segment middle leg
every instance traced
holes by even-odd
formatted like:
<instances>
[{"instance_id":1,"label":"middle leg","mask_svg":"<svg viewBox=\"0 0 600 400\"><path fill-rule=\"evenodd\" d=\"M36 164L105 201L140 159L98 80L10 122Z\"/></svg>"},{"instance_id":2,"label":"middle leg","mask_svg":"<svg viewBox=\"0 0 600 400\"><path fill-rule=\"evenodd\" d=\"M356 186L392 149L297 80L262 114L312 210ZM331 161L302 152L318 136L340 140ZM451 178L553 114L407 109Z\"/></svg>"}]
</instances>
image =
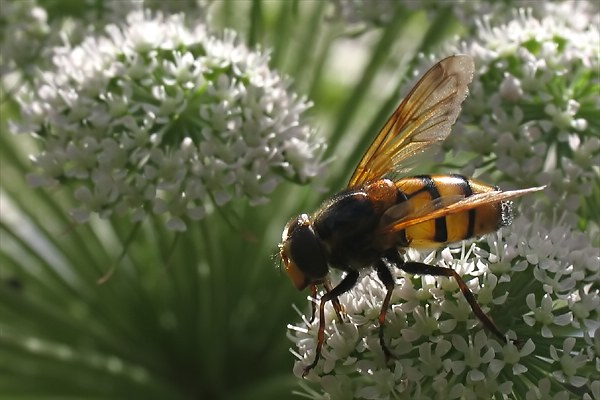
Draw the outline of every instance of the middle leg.
<instances>
[{"instance_id":1,"label":"middle leg","mask_svg":"<svg viewBox=\"0 0 600 400\"><path fill-rule=\"evenodd\" d=\"M378 320L379 322L379 341L387 363L389 359L394 357L393 355L387 346L384 339L384 326L387 312L395 284L394 278L390 272L388 265L386 265L386 261L390 264L397 265L399 268L402 261L396 249L390 249L385 252L383 256L375 265L375 269L379 278L386 288L386 294L383 302L381 308Z\"/></svg>"}]
</instances>

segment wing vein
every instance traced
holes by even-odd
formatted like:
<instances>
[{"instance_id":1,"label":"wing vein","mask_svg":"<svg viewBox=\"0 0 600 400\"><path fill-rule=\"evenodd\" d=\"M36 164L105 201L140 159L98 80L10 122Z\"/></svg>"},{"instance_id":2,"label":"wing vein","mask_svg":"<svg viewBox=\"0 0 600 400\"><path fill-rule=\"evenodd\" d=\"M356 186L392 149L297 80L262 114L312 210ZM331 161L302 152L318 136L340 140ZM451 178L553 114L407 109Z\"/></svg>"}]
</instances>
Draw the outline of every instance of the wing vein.
<instances>
[{"instance_id":1,"label":"wing vein","mask_svg":"<svg viewBox=\"0 0 600 400\"><path fill-rule=\"evenodd\" d=\"M392 172L407 171L409 163L419 154L435 143L443 141L449 134L468 91L467 85L471 82L474 68L472 59L465 55L456 55L447 58L434 65L417 83L386 122L357 166L349 182L348 187L355 187L379 179Z\"/></svg>"}]
</instances>

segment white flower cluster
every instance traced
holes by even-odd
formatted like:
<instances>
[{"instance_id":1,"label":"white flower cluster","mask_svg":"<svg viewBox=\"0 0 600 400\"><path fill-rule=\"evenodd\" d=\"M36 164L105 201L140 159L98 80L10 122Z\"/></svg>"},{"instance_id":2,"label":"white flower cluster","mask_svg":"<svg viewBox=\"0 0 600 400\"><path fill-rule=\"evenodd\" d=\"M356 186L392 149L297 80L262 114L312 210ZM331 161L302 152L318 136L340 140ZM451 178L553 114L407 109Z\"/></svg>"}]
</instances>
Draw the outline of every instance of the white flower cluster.
<instances>
[{"instance_id":1,"label":"white flower cluster","mask_svg":"<svg viewBox=\"0 0 600 400\"><path fill-rule=\"evenodd\" d=\"M196 220L204 216L209 202L220 206L239 196L244 196L253 204L264 203L272 190L284 179L306 182L320 173L323 144L317 141L310 127L302 123L301 116L311 105L289 90L289 82L268 67L268 56L237 43L234 33L227 31L222 39L208 34L203 24L188 30L181 14L165 17L139 11L131 13L123 26L108 25L104 36L88 37L78 47L66 46L55 50L53 70L41 72L34 85L17 94L22 111L21 122L14 126L14 131L31 133L43 140L43 151L31 159L40 172L29 177L35 185L75 184L74 194L81 206L72 212L76 221L85 222L93 211L101 216L128 214L137 222L150 213L167 215L169 229L185 231L187 219Z\"/></svg>"},{"instance_id":2,"label":"white flower cluster","mask_svg":"<svg viewBox=\"0 0 600 400\"><path fill-rule=\"evenodd\" d=\"M10 73L27 74L38 68L47 68L48 51L64 42L79 43L89 32L99 30L108 23L114 23L124 20L129 13L146 9L161 11L166 14L184 13L188 19L203 19L207 17L210 0L183 0L166 2L158 0L97 0L92 7L80 7L78 2L66 4L51 2L41 2L37 0L17 0L15 1L3 1L0 10L0 76Z\"/></svg>"},{"instance_id":3,"label":"white flower cluster","mask_svg":"<svg viewBox=\"0 0 600 400\"><path fill-rule=\"evenodd\" d=\"M477 72L457 125L457 132L444 143L448 149L470 152L479 156L470 163L473 167L491 166L502 173L497 183L504 181L520 186L548 184L546 192L550 199L552 208L562 208L575 213L600 181L600 125L597 114L600 103L599 59L600 37L599 25L592 24L581 30L575 29L560 19L549 16L541 19L533 18L529 12L521 10L514 19L504 25L492 26L484 20L480 24L476 38L450 50L471 55L475 61Z\"/></svg>"},{"instance_id":4,"label":"white flower cluster","mask_svg":"<svg viewBox=\"0 0 600 400\"><path fill-rule=\"evenodd\" d=\"M490 235L485 243L444 250L437 256L410 253L408 258L457 270L475 294L478 302L500 327L522 342L521 348L512 343L504 344L482 328L454 281L447 278L409 275L397 269L393 272L397 285L393 293L384 332L391 351L397 358L386 365L378 340L378 315L386 291L374 272L364 276L354 288L339 298L347 314L347 322L339 324L332 306L326 306L327 331L321 361L307 378L318 382L331 399L422 399L476 399L508 396L521 385L525 385L528 398L537 399L546 384L537 380L538 370L545 371L563 385L558 398L570 398L567 387L590 393L600 385L600 326L600 304L599 289L592 284L600 280L600 254L583 235L560 223L550 230L539 221L522 216L516 219L507 235ZM297 345L295 372L298 377L314 358L318 320L311 325L306 321L298 325L289 325L290 337ZM584 337L570 337L573 332L583 332Z\"/></svg>"},{"instance_id":5,"label":"white flower cluster","mask_svg":"<svg viewBox=\"0 0 600 400\"><path fill-rule=\"evenodd\" d=\"M47 13L43 8L38 6L36 0L20 0L22 1L2 2L0 20L1 18L0 31L0 76L12 71L18 67L24 67L36 57L41 50L46 39L50 32Z\"/></svg>"}]
</instances>

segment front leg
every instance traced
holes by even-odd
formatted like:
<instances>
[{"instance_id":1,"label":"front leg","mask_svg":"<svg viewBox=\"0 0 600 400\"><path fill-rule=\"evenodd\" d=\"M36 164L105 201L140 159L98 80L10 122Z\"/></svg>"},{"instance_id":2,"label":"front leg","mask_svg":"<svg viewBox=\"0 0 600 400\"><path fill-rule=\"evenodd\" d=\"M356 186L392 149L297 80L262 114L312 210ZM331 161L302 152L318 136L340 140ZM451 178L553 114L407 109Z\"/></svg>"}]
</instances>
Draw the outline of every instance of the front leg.
<instances>
[{"instance_id":1,"label":"front leg","mask_svg":"<svg viewBox=\"0 0 600 400\"><path fill-rule=\"evenodd\" d=\"M311 284L311 297L316 301L311 301L311 317L309 323L313 322L316 314L316 310L317 288L318 290L317 284ZM332 299L332 303L337 316L339 321L343 323L343 316L345 315L345 311L340 303L338 297ZM323 282L323 286L326 292L330 292L332 290L332 286L328 278Z\"/></svg>"},{"instance_id":2,"label":"front leg","mask_svg":"<svg viewBox=\"0 0 600 400\"><path fill-rule=\"evenodd\" d=\"M321 356L321 352L324 341L325 319L324 309L327 301L333 300L337 300L338 297L349 290L354 287L358 279L359 275L358 271L352 270L348 270L346 275L341 282L326 293L320 298L319 313L319 318L318 339L315 358L311 364L304 368L302 376L305 377L316 365Z\"/></svg>"}]
</instances>

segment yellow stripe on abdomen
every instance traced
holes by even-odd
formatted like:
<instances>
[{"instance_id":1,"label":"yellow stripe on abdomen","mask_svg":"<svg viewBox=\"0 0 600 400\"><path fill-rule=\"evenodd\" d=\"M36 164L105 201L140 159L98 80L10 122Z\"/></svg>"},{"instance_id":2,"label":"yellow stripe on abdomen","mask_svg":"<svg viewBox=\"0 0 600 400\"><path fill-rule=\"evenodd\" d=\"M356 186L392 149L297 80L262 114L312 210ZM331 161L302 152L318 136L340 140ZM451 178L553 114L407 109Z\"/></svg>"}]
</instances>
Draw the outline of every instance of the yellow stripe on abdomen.
<instances>
[{"instance_id":1,"label":"yellow stripe on abdomen","mask_svg":"<svg viewBox=\"0 0 600 400\"><path fill-rule=\"evenodd\" d=\"M500 227L506 217L503 213L500 203L480 206L474 209L452 214L411 226L398 234L399 245L417 248L434 248L445 244L459 241L492 232ZM463 197L468 197L474 194L497 190L490 186L480 181L457 175L422 175L401 179L395 183L400 193L398 197L400 201L406 201L410 203L410 209L417 212L425 207L431 207L435 199L456 197L456 201Z\"/></svg>"}]
</instances>

